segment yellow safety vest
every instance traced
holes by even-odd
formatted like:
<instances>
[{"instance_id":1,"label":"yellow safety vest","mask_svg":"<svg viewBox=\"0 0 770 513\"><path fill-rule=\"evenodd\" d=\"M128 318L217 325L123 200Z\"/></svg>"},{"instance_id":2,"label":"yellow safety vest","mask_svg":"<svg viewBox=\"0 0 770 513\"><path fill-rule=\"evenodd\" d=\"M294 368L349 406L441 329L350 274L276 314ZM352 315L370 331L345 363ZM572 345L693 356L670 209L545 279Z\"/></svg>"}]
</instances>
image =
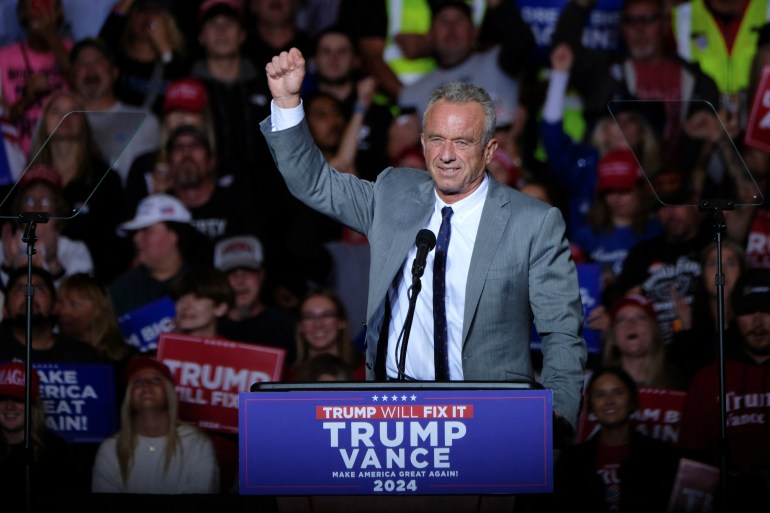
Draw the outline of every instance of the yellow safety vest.
<instances>
[{"instance_id":1,"label":"yellow safety vest","mask_svg":"<svg viewBox=\"0 0 770 513\"><path fill-rule=\"evenodd\" d=\"M704 0L692 0L676 7L673 11L672 25L676 39L678 53L685 60L698 63L702 71L712 78L716 83L720 93L730 95L744 91L748 88L752 61L756 52L759 28L770 19L770 2L766 0L750 0L743 18L731 52L728 51L725 41L713 16L706 6Z\"/></svg>"}]
</instances>

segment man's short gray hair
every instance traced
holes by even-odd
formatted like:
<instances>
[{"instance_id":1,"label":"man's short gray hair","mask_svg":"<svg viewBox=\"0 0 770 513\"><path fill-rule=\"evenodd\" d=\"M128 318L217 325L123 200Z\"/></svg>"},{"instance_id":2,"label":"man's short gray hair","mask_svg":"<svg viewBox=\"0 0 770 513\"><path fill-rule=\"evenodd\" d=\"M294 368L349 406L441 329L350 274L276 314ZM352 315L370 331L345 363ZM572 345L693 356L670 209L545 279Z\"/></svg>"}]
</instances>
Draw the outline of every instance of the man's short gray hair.
<instances>
[{"instance_id":1,"label":"man's short gray hair","mask_svg":"<svg viewBox=\"0 0 770 513\"><path fill-rule=\"evenodd\" d=\"M496 125L495 105L489 93L484 89L469 83L454 81L442 85L433 90L429 98L427 105L423 114L423 127L432 108L437 101L444 100L450 103L461 104L476 102L483 107L485 114L485 128L482 140L482 145L485 146L493 138Z\"/></svg>"}]
</instances>

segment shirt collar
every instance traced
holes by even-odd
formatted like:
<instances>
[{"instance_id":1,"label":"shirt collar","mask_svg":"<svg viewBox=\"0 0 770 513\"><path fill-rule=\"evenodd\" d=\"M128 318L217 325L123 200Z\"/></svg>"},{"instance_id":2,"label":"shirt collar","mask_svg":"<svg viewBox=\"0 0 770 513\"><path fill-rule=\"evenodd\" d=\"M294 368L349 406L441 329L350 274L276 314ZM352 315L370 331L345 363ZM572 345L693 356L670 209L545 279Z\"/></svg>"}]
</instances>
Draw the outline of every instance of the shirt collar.
<instances>
[{"instance_id":1,"label":"shirt collar","mask_svg":"<svg viewBox=\"0 0 770 513\"><path fill-rule=\"evenodd\" d=\"M485 172L481 183L477 189L468 196L450 205L446 203L434 192L436 198L434 210L437 215L441 218L441 210L446 206L451 206L453 213L453 219L461 220L475 210L476 207L484 202L486 197L489 186L489 181L488 174Z\"/></svg>"}]
</instances>

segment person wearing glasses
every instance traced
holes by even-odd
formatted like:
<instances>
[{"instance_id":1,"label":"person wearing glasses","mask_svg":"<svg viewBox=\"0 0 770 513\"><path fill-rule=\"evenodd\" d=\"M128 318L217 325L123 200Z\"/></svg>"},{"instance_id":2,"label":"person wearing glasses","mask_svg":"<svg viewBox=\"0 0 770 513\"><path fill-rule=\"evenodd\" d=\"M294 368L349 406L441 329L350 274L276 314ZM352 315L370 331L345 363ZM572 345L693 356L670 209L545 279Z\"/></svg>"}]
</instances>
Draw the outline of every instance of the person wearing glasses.
<instances>
[{"instance_id":1,"label":"person wearing glasses","mask_svg":"<svg viewBox=\"0 0 770 513\"><path fill-rule=\"evenodd\" d=\"M365 381L365 366L362 356L352 342L345 308L339 297L332 290L311 290L301 302L299 310L299 321L296 328L296 342L297 360L287 375L287 380L299 380L312 375L311 369L319 362L315 358L321 355L334 355L347 368L348 380Z\"/></svg>"}]
</instances>

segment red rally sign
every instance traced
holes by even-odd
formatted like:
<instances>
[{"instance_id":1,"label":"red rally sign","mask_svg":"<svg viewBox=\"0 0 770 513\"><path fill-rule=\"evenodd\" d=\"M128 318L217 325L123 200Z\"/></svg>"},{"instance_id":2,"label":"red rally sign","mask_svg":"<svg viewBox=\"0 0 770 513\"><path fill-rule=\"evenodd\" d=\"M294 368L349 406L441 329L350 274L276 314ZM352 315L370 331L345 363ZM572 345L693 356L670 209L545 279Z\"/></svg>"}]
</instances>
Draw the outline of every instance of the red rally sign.
<instances>
[{"instance_id":1,"label":"red rally sign","mask_svg":"<svg viewBox=\"0 0 770 513\"><path fill-rule=\"evenodd\" d=\"M760 81L754 98L746 128L745 137L745 144L766 152L770 152L770 66L764 66Z\"/></svg>"},{"instance_id":2,"label":"red rally sign","mask_svg":"<svg viewBox=\"0 0 770 513\"><path fill-rule=\"evenodd\" d=\"M179 398L179 414L181 419L205 429L231 433L238 433L238 393L248 392L255 382L280 381L285 357L285 350L281 349L220 339L207 339L168 333L160 335L157 358L171 369Z\"/></svg>"}]
</instances>

